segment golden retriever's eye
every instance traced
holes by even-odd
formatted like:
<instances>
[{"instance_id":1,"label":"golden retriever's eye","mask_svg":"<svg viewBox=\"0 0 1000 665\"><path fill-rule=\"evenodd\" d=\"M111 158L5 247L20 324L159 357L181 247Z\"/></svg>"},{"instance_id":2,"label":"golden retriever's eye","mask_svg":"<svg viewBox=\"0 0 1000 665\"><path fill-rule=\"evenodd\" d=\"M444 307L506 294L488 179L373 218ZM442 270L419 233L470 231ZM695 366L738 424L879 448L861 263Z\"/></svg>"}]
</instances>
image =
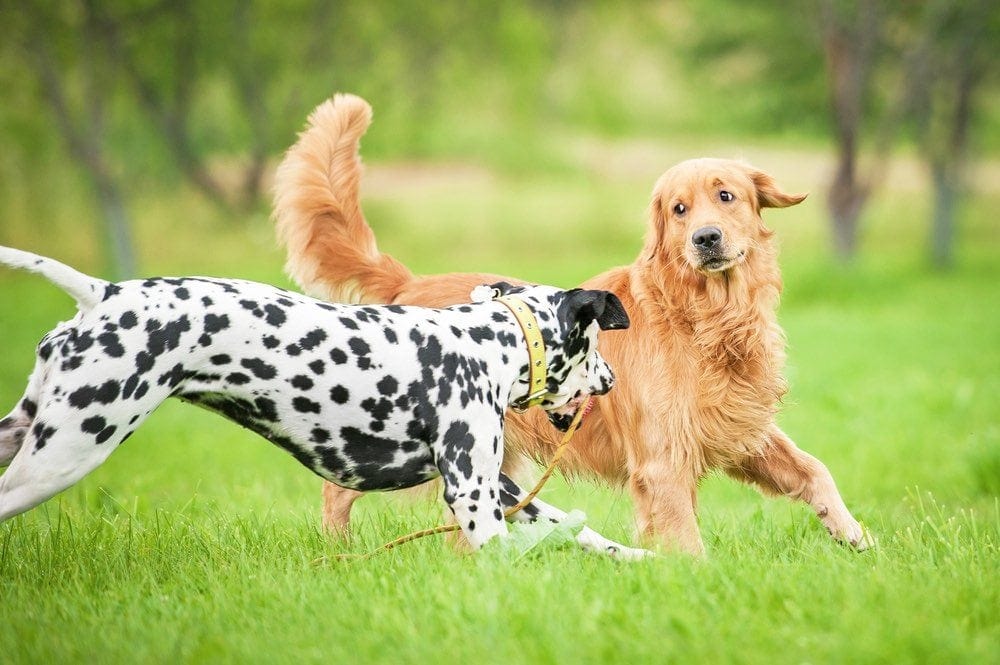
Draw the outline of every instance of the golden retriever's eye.
<instances>
[{"instance_id":1,"label":"golden retriever's eye","mask_svg":"<svg viewBox=\"0 0 1000 665\"><path fill-rule=\"evenodd\" d=\"M721 190L719 194L720 198L723 202L730 202L735 200L735 196L730 192L725 190Z\"/></svg>"},{"instance_id":2,"label":"golden retriever's eye","mask_svg":"<svg viewBox=\"0 0 1000 665\"><path fill-rule=\"evenodd\" d=\"M678 203L673 206L673 211L676 215L680 216L685 214L687 210L686 206L682 203Z\"/></svg>"}]
</instances>

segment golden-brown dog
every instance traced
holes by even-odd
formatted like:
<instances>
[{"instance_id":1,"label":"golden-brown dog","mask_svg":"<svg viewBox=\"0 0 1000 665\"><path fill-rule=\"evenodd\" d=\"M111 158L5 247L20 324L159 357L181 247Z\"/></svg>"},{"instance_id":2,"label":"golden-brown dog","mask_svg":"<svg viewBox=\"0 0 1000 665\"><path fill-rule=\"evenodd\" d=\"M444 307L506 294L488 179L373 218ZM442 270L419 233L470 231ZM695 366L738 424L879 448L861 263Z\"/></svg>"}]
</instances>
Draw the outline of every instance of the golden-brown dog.
<instances>
[{"instance_id":1,"label":"golden-brown dog","mask_svg":"<svg viewBox=\"0 0 1000 665\"><path fill-rule=\"evenodd\" d=\"M769 175L732 160L700 159L680 163L663 174L654 187L645 246L631 265L608 270L581 286L612 291L622 300L633 324L628 330L602 338L600 350L619 376L616 389L601 398L564 458L566 471L592 474L630 488L640 534L692 553L704 551L696 519L696 492L699 479L714 468L769 492L807 501L833 536L862 549L872 543L846 507L826 466L798 448L773 420L786 385L782 375L785 340L774 315L781 286L772 234L761 221L761 208L792 206L806 197L782 193ZM455 273L418 277L390 256L381 253L360 208L358 142L370 123L371 108L359 97L339 95L319 106L310 116L307 128L288 152L277 173L275 215L279 238L287 245L289 274L311 295L335 301L440 306L466 301L474 285L499 280L518 281L495 275ZM507 449L545 459L558 443L556 434L541 415L529 412L508 417ZM357 493L328 484L324 488L324 523L333 529L346 526Z\"/></svg>"}]
</instances>

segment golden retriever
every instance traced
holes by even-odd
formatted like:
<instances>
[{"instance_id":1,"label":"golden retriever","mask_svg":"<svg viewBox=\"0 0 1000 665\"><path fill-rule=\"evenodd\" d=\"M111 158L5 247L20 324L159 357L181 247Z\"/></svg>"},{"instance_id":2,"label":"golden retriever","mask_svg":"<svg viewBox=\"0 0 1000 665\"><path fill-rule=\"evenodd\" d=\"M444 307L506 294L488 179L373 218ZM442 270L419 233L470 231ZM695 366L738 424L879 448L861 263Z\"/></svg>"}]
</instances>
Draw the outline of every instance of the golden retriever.
<instances>
[{"instance_id":1,"label":"golden retriever","mask_svg":"<svg viewBox=\"0 0 1000 665\"><path fill-rule=\"evenodd\" d=\"M633 323L628 330L601 338L600 349L617 373L617 388L598 400L564 459L562 468L572 474L592 474L628 488L634 503L638 532L645 540L699 555L704 549L696 518L696 495L699 479L715 468L766 492L803 500L811 505L832 536L862 549L872 543L846 507L826 466L802 450L775 424L774 416L787 386L783 378L784 338L774 314L782 285L771 231L762 222L761 209L794 206L806 197L783 193L769 175L734 160L696 159L673 166L659 178L652 193L645 244L634 263L599 274L581 286L612 291L621 299ZM485 282L516 279L488 274L454 273L417 277L393 257L379 252L373 233L362 214L358 192L361 168L357 147L372 118L369 104L354 95L338 95L315 108L296 144L287 153L276 175L275 218L279 239L287 246L289 275L309 294L334 301L442 306L467 301L471 288ZM557 445L558 434L540 413L509 414L506 447L543 461ZM357 493L328 484L324 488L324 523L331 528L345 528Z\"/></svg>"}]
</instances>

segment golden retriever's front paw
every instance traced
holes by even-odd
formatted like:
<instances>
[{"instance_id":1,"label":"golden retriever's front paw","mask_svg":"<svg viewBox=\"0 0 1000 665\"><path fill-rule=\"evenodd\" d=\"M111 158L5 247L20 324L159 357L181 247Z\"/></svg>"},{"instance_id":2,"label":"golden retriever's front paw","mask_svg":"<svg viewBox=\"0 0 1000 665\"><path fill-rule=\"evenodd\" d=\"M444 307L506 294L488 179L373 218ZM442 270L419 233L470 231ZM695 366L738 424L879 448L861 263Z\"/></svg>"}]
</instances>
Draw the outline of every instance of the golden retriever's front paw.
<instances>
[{"instance_id":1,"label":"golden retriever's front paw","mask_svg":"<svg viewBox=\"0 0 1000 665\"><path fill-rule=\"evenodd\" d=\"M833 529L828 526L831 534L835 539L851 546L858 551L862 551L873 548L877 546L877 539L866 526L856 521L852 521L846 528L840 529Z\"/></svg>"}]
</instances>

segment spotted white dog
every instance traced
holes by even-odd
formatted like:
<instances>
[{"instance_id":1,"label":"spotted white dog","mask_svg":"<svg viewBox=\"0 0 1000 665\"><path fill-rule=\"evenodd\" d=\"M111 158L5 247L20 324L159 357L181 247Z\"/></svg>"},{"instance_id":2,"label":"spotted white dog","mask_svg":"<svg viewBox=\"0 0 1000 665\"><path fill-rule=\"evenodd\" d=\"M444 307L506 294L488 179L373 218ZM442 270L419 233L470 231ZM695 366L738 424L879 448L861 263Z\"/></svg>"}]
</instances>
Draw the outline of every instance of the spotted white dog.
<instances>
[{"instance_id":1,"label":"spotted white dog","mask_svg":"<svg viewBox=\"0 0 1000 665\"><path fill-rule=\"evenodd\" d=\"M329 304L259 283L202 277L158 278L112 283L84 275L54 260L0 246L0 263L41 273L76 299L79 311L74 319L60 324L42 339L25 394L0 425L0 464L10 464L0 481L0 521L26 511L80 480L109 456L159 404L171 395L215 411L279 445L324 479L361 491L399 489L442 475L446 500L473 548L507 531L502 508L515 505L525 492L501 472L504 414L509 405L524 404L529 391L529 355L520 325L507 305L493 300L438 310L414 307ZM563 430L584 396L608 392L614 375L596 350L597 330L628 327L628 319L618 299L609 292L501 285L495 288L512 293L533 311L542 334L549 372L543 388L533 398ZM646 551L623 547L586 528L577 537L583 548L629 558L644 556ZM512 518L527 521L541 517L557 521L566 515L536 499Z\"/></svg>"}]
</instances>

